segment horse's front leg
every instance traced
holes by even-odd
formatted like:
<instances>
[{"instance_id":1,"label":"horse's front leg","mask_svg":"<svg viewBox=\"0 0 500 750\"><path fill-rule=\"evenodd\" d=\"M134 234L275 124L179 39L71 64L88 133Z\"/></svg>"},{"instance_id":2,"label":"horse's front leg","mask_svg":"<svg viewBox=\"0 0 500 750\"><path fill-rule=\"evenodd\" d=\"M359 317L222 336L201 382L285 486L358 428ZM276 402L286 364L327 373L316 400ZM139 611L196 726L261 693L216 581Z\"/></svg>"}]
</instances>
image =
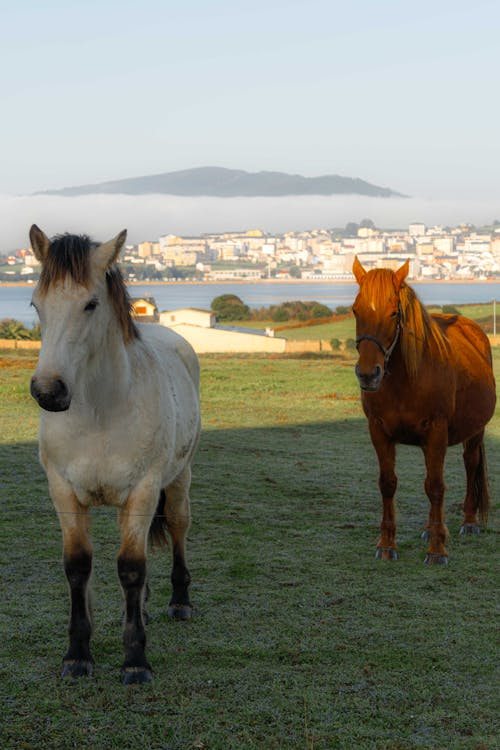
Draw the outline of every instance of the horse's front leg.
<instances>
[{"instance_id":1,"label":"horse's front leg","mask_svg":"<svg viewBox=\"0 0 500 750\"><path fill-rule=\"evenodd\" d=\"M91 622L89 596L89 582L92 565L92 550L88 534L89 520L88 509L81 505L69 485L49 468L47 471L50 493L57 512L63 535L64 570L69 584L71 605L69 631L69 647L63 659L62 677L77 677L92 675L93 661L90 650Z\"/></svg>"},{"instance_id":2,"label":"horse's front leg","mask_svg":"<svg viewBox=\"0 0 500 750\"><path fill-rule=\"evenodd\" d=\"M149 482L145 482L133 491L119 514L122 542L117 561L118 574L125 598L125 611L123 637L125 657L123 665L123 684L136 684L150 682L152 678L151 669L145 654L146 638L143 615L144 598L146 593L146 557L148 532L156 507L159 489L151 487Z\"/></svg>"},{"instance_id":3,"label":"horse's front leg","mask_svg":"<svg viewBox=\"0 0 500 750\"><path fill-rule=\"evenodd\" d=\"M377 546L376 557L383 560L398 560L397 545L395 539L396 531L394 498L397 486L397 478L394 470L395 466L395 443L388 437L375 420L369 420L369 428L371 437L377 456L379 464L379 488L382 496L383 512L380 529L381 533Z\"/></svg>"},{"instance_id":4,"label":"horse's front leg","mask_svg":"<svg viewBox=\"0 0 500 750\"><path fill-rule=\"evenodd\" d=\"M426 468L425 490L430 502L430 507L427 528L429 543L425 560L425 564L448 564L448 554L445 544L448 535L448 531L445 522L445 510L444 503L445 485L443 477L444 463L446 454L448 438L448 425L444 419L433 424L422 446L425 458Z\"/></svg>"}]
</instances>

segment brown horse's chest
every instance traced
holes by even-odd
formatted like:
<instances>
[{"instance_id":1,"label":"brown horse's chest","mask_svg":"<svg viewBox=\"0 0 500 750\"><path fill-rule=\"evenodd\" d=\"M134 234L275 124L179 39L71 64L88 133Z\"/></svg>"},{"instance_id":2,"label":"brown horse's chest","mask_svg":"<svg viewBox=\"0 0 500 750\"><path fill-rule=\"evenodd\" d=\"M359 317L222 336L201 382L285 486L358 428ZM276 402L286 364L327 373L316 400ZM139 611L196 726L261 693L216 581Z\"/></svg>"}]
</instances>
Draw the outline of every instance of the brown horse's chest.
<instances>
[{"instance_id":1,"label":"brown horse's chest","mask_svg":"<svg viewBox=\"0 0 500 750\"><path fill-rule=\"evenodd\" d=\"M439 414L418 408L414 400L392 400L389 408L385 399L369 398L363 397L363 408L368 419L375 424L394 442L409 445L422 445L432 428L436 418L442 419L442 410Z\"/></svg>"},{"instance_id":2,"label":"brown horse's chest","mask_svg":"<svg viewBox=\"0 0 500 750\"><path fill-rule=\"evenodd\" d=\"M374 420L377 424L389 438L398 443L409 445L421 445L429 431L432 423L430 419L392 419L385 417L376 417Z\"/></svg>"}]
</instances>

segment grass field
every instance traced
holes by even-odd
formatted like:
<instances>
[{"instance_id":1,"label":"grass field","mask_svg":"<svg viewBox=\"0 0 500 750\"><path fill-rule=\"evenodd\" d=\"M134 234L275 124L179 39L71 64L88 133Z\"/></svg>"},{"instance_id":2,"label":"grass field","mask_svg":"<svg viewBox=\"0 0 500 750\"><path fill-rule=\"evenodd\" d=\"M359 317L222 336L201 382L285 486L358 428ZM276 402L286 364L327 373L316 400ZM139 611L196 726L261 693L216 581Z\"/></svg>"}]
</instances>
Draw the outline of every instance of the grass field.
<instances>
[{"instance_id":1,"label":"grass field","mask_svg":"<svg viewBox=\"0 0 500 750\"><path fill-rule=\"evenodd\" d=\"M492 512L489 529L478 537L459 537L464 480L460 448L449 450L446 470L450 565L426 568L420 532L427 513L421 452L403 447L398 452L399 562L385 563L373 559L380 515L376 463L359 401L352 360L337 358L202 357L203 436L194 469L189 557L195 618L187 624L167 621L170 563L164 553L152 552L149 566L151 590L148 653L155 672L152 685L126 688L120 684L121 644L121 598L115 567L118 537L114 513L107 508L94 511L94 678L73 682L61 681L58 676L66 641L68 598L61 562L60 533L36 454L37 408L27 391L34 360L29 356L0 355L1 497L0 549L2 577L0 684L0 748L7 750L91 748L100 749L205 750L345 749L409 750L414 748L488 750L498 747L498 684L495 615L499 586L496 515ZM499 495L500 419L498 412L488 429L487 447L492 496ZM500 354L494 352L498 380Z\"/></svg>"}]
</instances>

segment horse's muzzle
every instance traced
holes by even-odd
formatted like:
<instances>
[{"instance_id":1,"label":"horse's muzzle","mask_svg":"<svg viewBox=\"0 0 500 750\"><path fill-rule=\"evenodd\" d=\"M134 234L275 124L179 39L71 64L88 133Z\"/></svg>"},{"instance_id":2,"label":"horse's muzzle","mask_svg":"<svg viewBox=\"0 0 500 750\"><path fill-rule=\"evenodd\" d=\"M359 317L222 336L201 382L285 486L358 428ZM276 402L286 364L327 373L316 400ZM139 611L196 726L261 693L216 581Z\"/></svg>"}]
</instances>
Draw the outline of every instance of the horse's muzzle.
<instances>
[{"instance_id":1,"label":"horse's muzzle","mask_svg":"<svg viewBox=\"0 0 500 750\"><path fill-rule=\"evenodd\" d=\"M30 391L32 396L38 403L40 407L47 411L54 412L66 411L69 407L71 402L71 395L68 387L61 378L56 378L44 383L42 387L35 375L31 378Z\"/></svg>"},{"instance_id":2,"label":"horse's muzzle","mask_svg":"<svg viewBox=\"0 0 500 750\"><path fill-rule=\"evenodd\" d=\"M377 364L370 373L362 373L358 365L355 366L355 373L361 389L370 392L375 392L379 389L383 379L384 371L382 367Z\"/></svg>"}]
</instances>

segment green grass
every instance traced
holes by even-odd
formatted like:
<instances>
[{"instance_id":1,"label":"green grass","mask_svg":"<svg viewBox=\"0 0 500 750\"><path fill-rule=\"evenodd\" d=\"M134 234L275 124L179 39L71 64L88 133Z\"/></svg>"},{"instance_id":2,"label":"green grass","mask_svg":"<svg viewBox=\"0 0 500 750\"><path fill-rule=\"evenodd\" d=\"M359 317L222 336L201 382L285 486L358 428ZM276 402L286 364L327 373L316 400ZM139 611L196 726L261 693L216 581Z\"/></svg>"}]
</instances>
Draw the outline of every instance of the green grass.
<instances>
[{"instance_id":1,"label":"green grass","mask_svg":"<svg viewBox=\"0 0 500 750\"><path fill-rule=\"evenodd\" d=\"M282 331L276 330L276 336L298 341L319 339L328 340L335 338L342 340L349 338L355 338L355 322L354 317L337 322L324 323L311 326L306 326L298 328L288 328ZM260 330L267 328L278 328L288 323L277 323L269 320L270 321L238 321L233 324L239 327ZM290 320L289 324L293 324L295 322Z\"/></svg>"},{"instance_id":2,"label":"green grass","mask_svg":"<svg viewBox=\"0 0 500 750\"><path fill-rule=\"evenodd\" d=\"M493 312L492 302L481 304L474 303L474 304L455 305L456 308L461 314L474 320L481 320L492 316Z\"/></svg>"},{"instance_id":3,"label":"green grass","mask_svg":"<svg viewBox=\"0 0 500 750\"><path fill-rule=\"evenodd\" d=\"M496 627L493 614L499 588L496 519L493 514L488 531L478 537L459 538L464 481L460 449L449 450L446 469L450 564L445 568L426 568L420 533L427 512L421 455L417 449L401 448L398 453L399 562L386 564L373 559L380 514L376 463L359 401L352 360L340 358L202 357L203 436L194 469L189 557L196 617L188 624L167 621L170 562L163 553L153 552L149 564L151 590L148 653L155 672L153 685L126 689L120 684L121 642L121 600L115 567L119 538L114 514L109 508L94 511L94 678L73 683L59 681L58 673L66 642L68 599L61 562L60 531L36 457L37 408L29 397L28 382L35 361L28 355L0 355L0 454L2 501L0 552L2 583L0 685L0 746L7 749L70 748L181 750L368 749L488 750L497 747ZM498 412L488 429L487 446L492 495L496 494L500 465L500 420ZM498 379L500 354L494 352Z\"/></svg>"}]
</instances>

